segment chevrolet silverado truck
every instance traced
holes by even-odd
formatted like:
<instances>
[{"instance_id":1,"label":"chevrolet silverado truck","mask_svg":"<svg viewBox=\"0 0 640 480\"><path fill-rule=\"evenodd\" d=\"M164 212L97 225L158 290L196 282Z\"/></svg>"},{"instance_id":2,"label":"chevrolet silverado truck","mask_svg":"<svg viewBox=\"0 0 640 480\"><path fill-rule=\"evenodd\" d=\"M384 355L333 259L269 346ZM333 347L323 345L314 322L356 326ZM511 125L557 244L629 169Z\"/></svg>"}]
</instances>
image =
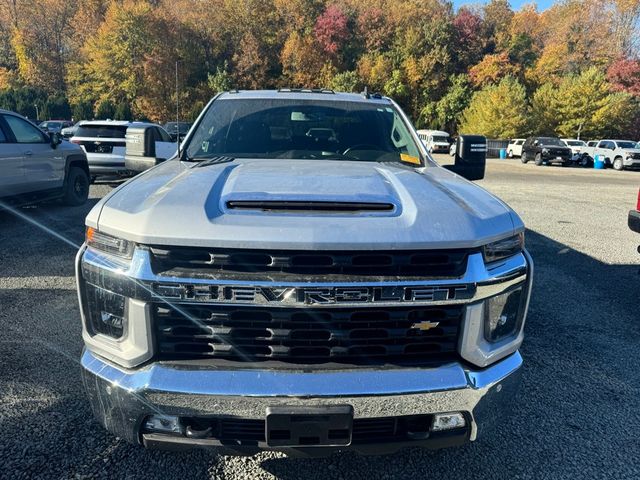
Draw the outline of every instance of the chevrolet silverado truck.
<instances>
[{"instance_id":1,"label":"chevrolet silverado truck","mask_svg":"<svg viewBox=\"0 0 640 480\"><path fill-rule=\"evenodd\" d=\"M502 201L468 180L483 178L486 152L485 137L460 136L455 164L445 169L432 160L407 117L391 99L377 95L291 89L275 91L235 91L218 94L205 108L182 144L180 155L147 170L105 196L86 217L86 240L75 260L85 348L81 360L83 380L95 416L104 427L125 440L151 448L185 449L211 447L227 453L250 454L267 449L298 455L322 456L341 449L376 455L409 446L438 448L474 441L507 415L519 384L523 359L519 353L532 284L532 261L524 246L524 222Z\"/></svg>"},{"instance_id":2,"label":"chevrolet silverado truck","mask_svg":"<svg viewBox=\"0 0 640 480\"><path fill-rule=\"evenodd\" d=\"M600 140L591 153L592 157L599 155L603 158L606 166L610 166L619 171L629 168L640 168L640 149L636 148L636 142L625 140L608 140Z\"/></svg>"}]
</instances>

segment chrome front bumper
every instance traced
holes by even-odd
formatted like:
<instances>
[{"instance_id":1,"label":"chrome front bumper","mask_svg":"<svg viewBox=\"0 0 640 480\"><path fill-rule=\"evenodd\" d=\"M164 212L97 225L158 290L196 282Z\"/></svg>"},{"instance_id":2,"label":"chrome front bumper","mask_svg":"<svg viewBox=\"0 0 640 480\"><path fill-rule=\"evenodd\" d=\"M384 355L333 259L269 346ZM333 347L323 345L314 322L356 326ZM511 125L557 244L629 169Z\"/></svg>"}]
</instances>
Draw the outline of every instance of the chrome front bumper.
<instances>
[{"instance_id":1,"label":"chrome front bumper","mask_svg":"<svg viewBox=\"0 0 640 480\"><path fill-rule=\"evenodd\" d=\"M215 370L160 362L132 370L122 369L85 350L81 362L84 382L95 416L112 433L133 443L142 443L141 429L144 419L150 415L159 414L193 417L217 416L264 420L268 406L305 406L352 405L355 419L441 413L457 411L466 413L471 422L465 439L475 440L508 412L520 382L522 359L518 352L484 369L473 370L456 363L430 369L395 369L303 372L290 370Z\"/></svg>"}]
</instances>

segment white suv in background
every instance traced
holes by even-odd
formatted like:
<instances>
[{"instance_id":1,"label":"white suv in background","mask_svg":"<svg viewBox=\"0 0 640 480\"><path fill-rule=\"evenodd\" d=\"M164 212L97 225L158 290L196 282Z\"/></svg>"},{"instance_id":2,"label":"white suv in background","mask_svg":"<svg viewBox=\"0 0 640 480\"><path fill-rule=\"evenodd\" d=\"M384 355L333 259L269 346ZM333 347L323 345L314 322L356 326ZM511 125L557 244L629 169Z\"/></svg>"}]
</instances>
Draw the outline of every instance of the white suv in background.
<instances>
[{"instance_id":1,"label":"white suv in background","mask_svg":"<svg viewBox=\"0 0 640 480\"><path fill-rule=\"evenodd\" d=\"M507 149L508 158L519 157L522 155L522 148L524 143L526 139L518 138L520 139L512 139L509 143Z\"/></svg>"},{"instance_id":2,"label":"white suv in background","mask_svg":"<svg viewBox=\"0 0 640 480\"><path fill-rule=\"evenodd\" d=\"M125 154L126 144L125 138L127 129L132 122L123 121L104 120L106 121L86 121L79 125L74 135L69 141L81 146L86 153L92 182L99 176L112 177L124 177L130 175L125 166Z\"/></svg>"}]
</instances>

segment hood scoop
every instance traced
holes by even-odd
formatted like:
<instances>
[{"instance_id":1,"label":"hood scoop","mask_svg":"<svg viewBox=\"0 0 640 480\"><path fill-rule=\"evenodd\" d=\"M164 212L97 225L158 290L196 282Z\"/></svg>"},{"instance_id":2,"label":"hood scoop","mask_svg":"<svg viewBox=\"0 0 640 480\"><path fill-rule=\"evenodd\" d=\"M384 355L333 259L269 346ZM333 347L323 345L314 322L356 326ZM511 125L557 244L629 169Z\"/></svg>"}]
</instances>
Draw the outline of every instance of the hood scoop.
<instances>
[{"instance_id":1,"label":"hood scoop","mask_svg":"<svg viewBox=\"0 0 640 480\"><path fill-rule=\"evenodd\" d=\"M298 212L309 211L329 213L350 213L373 212L390 212L395 209L395 205L388 203L360 202L328 201L301 201L279 200L231 200L226 202L226 208L233 210L255 210L277 212Z\"/></svg>"}]
</instances>

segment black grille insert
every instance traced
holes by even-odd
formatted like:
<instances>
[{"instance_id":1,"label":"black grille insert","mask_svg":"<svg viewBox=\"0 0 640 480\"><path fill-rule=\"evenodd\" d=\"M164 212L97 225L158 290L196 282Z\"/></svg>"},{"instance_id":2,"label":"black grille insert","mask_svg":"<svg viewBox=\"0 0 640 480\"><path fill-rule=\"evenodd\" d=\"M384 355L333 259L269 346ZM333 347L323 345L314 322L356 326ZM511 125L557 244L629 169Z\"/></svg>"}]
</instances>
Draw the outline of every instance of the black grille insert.
<instances>
[{"instance_id":1,"label":"black grille insert","mask_svg":"<svg viewBox=\"0 0 640 480\"><path fill-rule=\"evenodd\" d=\"M332 213L337 212L345 213L366 212L382 212L394 210L394 205L390 203L350 202L314 201L250 201L239 200L226 202L227 208L232 209L271 211L287 212L285 211L311 211Z\"/></svg>"},{"instance_id":2,"label":"black grille insert","mask_svg":"<svg viewBox=\"0 0 640 480\"><path fill-rule=\"evenodd\" d=\"M432 415L416 415L414 416L382 417L376 418L357 418L353 420L352 443L357 444L372 444L393 441L407 441L424 439L430 435ZM265 442L265 421L261 419L223 418L183 418L182 423L198 431L204 431L210 429L210 435L222 443L235 444L256 444Z\"/></svg>"},{"instance_id":3,"label":"black grille insert","mask_svg":"<svg viewBox=\"0 0 640 480\"><path fill-rule=\"evenodd\" d=\"M402 251L316 251L278 251L227 249L215 249L180 247L166 247L156 246L150 248L155 272L161 273L182 269L183 274L192 274L196 271L211 272L267 272L312 275L364 275L387 276L452 277L461 277L465 272L469 250Z\"/></svg>"},{"instance_id":4,"label":"black grille insert","mask_svg":"<svg viewBox=\"0 0 640 480\"><path fill-rule=\"evenodd\" d=\"M464 310L462 305L444 306L372 308L311 308L307 309L243 307L180 303L173 306L158 303L152 308L158 352L161 359L179 359L212 358L246 362L271 361L300 364L333 363L360 364L434 364L455 360L460 326Z\"/></svg>"}]
</instances>

